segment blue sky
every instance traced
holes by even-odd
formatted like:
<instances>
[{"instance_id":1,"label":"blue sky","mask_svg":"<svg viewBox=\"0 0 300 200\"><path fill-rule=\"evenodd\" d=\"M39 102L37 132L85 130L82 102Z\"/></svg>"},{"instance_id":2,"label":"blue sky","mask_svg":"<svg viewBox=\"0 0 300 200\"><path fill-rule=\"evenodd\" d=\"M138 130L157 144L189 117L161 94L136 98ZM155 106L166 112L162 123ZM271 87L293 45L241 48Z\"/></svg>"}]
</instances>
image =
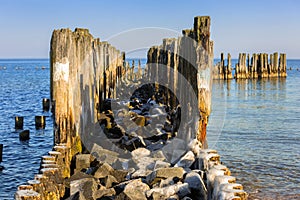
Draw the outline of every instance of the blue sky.
<instances>
[{"instance_id":1,"label":"blue sky","mask_svg":"<svg viewBox=\"0 0 300 200\"><path fill-rule=\"evenodd\" d=\"M239 52L247 52L251 53L262 52L271 53L275 51L286 52L288 58L300 58L300 0L259 0L239 1L227 0L169 1L154 0L150 1L104 1L88 0L74 1L53 0L49 1L41 0L0 0L0 58L43 58L48 57L51 34L54 29L79 27L88 28L93 35L103 40L108 40L121 50L131 51L135 48L148 48L148 46L161 43L162 37L175 37L180 34L182 29L193 27L193 17L200 15L211 15L211 37L214 42L215 57L219 57L220 52L231 53L233 57L237 57ZM135 43L135 46L127 46ZM163 32L158 34L159 30Z\"/></svg>"}]
</instances>

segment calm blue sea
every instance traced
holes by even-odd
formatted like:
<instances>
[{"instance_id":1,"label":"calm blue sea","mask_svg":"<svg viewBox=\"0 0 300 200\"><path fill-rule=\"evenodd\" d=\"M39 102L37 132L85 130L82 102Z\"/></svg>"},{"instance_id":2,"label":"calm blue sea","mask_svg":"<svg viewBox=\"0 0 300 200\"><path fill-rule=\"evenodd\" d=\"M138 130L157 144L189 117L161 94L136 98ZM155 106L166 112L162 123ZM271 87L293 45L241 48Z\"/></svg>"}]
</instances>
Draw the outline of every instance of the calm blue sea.
<instances>
[{"instance_id":1,"label":"calm blue sea","mask_svg":"<svg viewBox=\"0 0 300 200\"><path fill-rule=\"evenodd\" d=\"M300 91L299 87L300 79L300 60L288 60L288 67L292 67L286 79L276 79L229 81L214 81L213 86L212 111L208 128L208 137L209 147L218 150L225 165L229 167L233 175L237 177L237 182L242 183L246 191L250 193L250 199L300 199ZM33 60L0 60L0 143L4 144L3 162L0 164L6 168L0 174L0 199L12 199L18 185L30 180L38 171L41 156L47 153L52 148L53 142L52 120L51 113L42 111L42 98L49 98L49 81L50 77L49 60L45 59ZM14 127L14 119L16 115L24 116L24 129L30 129L31 139L27 142L20 142ZM47 115L46 127L45 131L35 131L34 120L35 115ZM144 58L141 63L146 63Z\"/></svg>"},{"instance_id":2,"label":"calm blue sea","mask_svg":"<svg viewBox=\"0 0 300 200\"><path fill-rule=\"evenodd\" d=\"M237 182L242 183L245 189L250 195L249 199L300 199L300 89L299 85L300 81L300 60L287 60L287 66L293 69L288 71L288 77L258 80L248 80L214 81L213 87L212 104L212 112L210 118L207 135L210 148L217 149L221 156L221 159L237 178ZM238 60L233 60L234 64Z\"/></svg>"},{"instance_id":3,"label":"calm blue sea","mask_svg":"<svg viewBox=\"0 0 300 200\"><path fill-rule=\"evenodd\" d=\"M32 179L38 172L41 156L46 154L52 148L53 142L53 124L50 112L42 112L42 99L50 97L50 80L49 59L39 60L2 60L0 62L0 143L4 144L3 155L3 162L0 164L6 168L0 174L0 200L12 199L18 185L23 184ZM15 131L14 116L24 116L24 129L30 129L30 139L27 143L19 141L19 134ZM46 115L46 130L35 131L35 123L34 119L36 115Z\"/></svg>"}]
</instances>

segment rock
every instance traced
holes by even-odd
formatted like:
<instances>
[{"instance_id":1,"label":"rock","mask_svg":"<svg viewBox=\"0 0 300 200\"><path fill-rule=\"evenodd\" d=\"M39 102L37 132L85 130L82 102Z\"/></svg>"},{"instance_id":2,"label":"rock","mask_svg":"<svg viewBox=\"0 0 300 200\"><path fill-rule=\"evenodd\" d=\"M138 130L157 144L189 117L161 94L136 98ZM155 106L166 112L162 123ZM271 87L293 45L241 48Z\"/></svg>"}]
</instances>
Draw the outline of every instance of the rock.
<instances>
[{"instance_id":1,"label":"rock","mask_svg":"<svg viewBox=\"0 0 300 200\"><path fill-rule=\"evenodd\" d=\"M99 199L105 196L111 197L115 195L116 195L116 193L114 189L115 188L108 188L110 189L102 188L104 189L100 189L94 192L93 197L95 199Z\"/></svg>"},{"instance_id":2,"label":"rock","mask_svg":"<svg viewBox=\"0 0 300 200\"><path fill-rule=\"evenodd\" d=\"M113 187L115 189L116 193L116 195L118 195L124 191L125 187L128 183L132 181L133 180L127 180L129 181L125 181L118 184Z\"/></svg>"},{"instance_id":3,"label":"rock","mask_svg":"<svg viewBox=\"0 0 300 200\"><path fill-rule=\"evenodd\" d=\"M111 119L104 113L99 113L98 116L98 120L100 124L101 125L105 125L106 128L111 128Z\"/></svg>"},{"instance_id":4,"label":"rock","mask_svg":"<svg viewBox=\"0 0 300 200\"><path fill-rule=\"evenodd\" d=\"M174 177L170 177L166 179L162 179L160 183L159 182L159 187L161 188L176 184L179 180L179 178Z\"/></svg>"},{"instance_id":5,"label":"rock","mask_svg":"<svg viewBox=\"0 0 300 200\"><path fill-rule=\"evenodd\" d=\"M176 149L174 150L173 151L171 155L169 153L169 156L171 156L170 163L172 164L176 164L178 161L179 163L179 161L186 152L185 150Z\"/></svg>"},{"instance_id":6,"label":"rock","mask_svg":"<svg viewBox=\"0 0 300 200\"><path fill-rule=\"evenodd\" d=\"M141 127L145 126L145 122L146 122L145 116L137 115L139 116L134 117L132 120L135 122L137 126L141 126Z\"/></svg>"},{"instance_id":7,"label":"rock","mask_svg":"<svg viewBox=\"0 0 300 200\"><path fill-rule=\"evenodd\" d=\"M105 163L103 163L96 171L94 175L95 178L104 178L112 173L114 170L109 164Z\"/></svg>"},{"instance_id":8,"label":"rock","mask_svg":"<svg viewBox=\"0 0 300 200\"><path fill-rule=\"evenodd\" d=\"M146 191L150 190L150 187L146 184L141 181L141 179L136 179L131 181L126 185L124 190L123 193L128 197L131 199L135 200L136 199L147 199L145 193Z\"/></svg>"},{"instance_id":9,"label":"rock","mask_svg":"<svg viewBox=\"0 0 300 200\"><path fill-rule=\"evenodd\" d=\"M158 150L156 151L152 151L151 153L151 157L154 157L152 158L158 159L162 161L166 160L166 158L163 152L161 151L163 150Z\"/></svg>"},{"instance_id":10,"label":"rock","mask_svg":"<svg viewBox=\"0 0 300 200\"><path fill-rule=\"evenodd\" d=\"M119 158L116 160L117 161L113 163L112 167L115 169L120 169L125 170L129 169L129 160L127 159Z\"/></svg>"},{"instance_id":11,"label":"rock","mask_svg":"<svg viewBox=\"0 0 300 200\"><path fill-rule=\"evenodd\" d=\"M19 137L20 141L25 141L30 139L30 131L28 130L23 130L25 131L21 131L19 134Z\"/></svg>"},{"instance_id":12,"label":"rock","mask_svg":"<svg viewBox=\"0 0 300 200\"><path fill-rule=\"evenodd\" d=\"M91 149L92 154L98 161L103 163L107 163L111 165L117 161L119 154L116 152L101 148L99 145L94 145L92 151ZM98 147L95 147L96 146Z\"/></svg>"},{"instance_id":13,"label":"rock","mask_svg":"<svg viewBox=\"0 0 300 200\"><path fill-rule=\"evenodd\" d=\"M147 149L151 150L152 151L156 151L162 149L164 146L164 142L160 140L158 142L149 144L148 146L147 144ZM147 141L149 140L145 140L145 142Z\"/></svg>"},{"instance_id":14,"label":"rock","mask_svg":"<svg viewBox=\"0 0 300 200\"><path fill-rule=\"evenodd\" d=\"M194 163L195 159L194 153L192 151L188 151L175 165L175 167L180 167L187 168L192 167L190 166Z\"/></svg>"},{"instance_id":15,"label":"rock","mask_svg":"<svg viewBox=\"0 0 300 200\"><path fill-rule=\"evenodd\" d=\"M207 199L207 190L205 185L202 179L198 173L194 172L191 172L187 174L184 181L186 184L187 182L191 191L191 195L192 199L196 200L200 200Z\"/></svg>"},{"instance_id":16,"label":"rock","mask_svg":"<svg viewBox=\"0 0 300 200\"><path fill-rule=\"evenodd\" d=\"M118 139L125 135L125 131L123 130L118 126L113 126L115 127L110 128L106 134L108 138L114 139Z\"/></svg>"},{"instance_id":17,"label":"rock","mask_svg":"<svg viewBox=\"0 0 300 200\"><path fill-rule=\"evenodd\" d=\"M152 196L153 198L153 193L155 196L159 194L165 198L169 198L169 197L174 195L176 194L180 197L178 198L182 198L187 195L190 194L190 191L187 183L180 183L166 187L160 188L154 188L150 190L147 191L146 194L148 198Z\"/></svg>"},{"instance_id":18,"label":"rock","mask_svg":"<svg viewBox=\"0 0 300 200\"><path fill-rule=\"evenodd\" d=\"M114 176L117 181L117 182L121 182L125 181L128 174L128 171L126 170L114 170L109 173L113 176Z\"/></svg>"},{"instance_id":19,"label":"rock","mask_svg":"<svg viewBox=\"0 0 300 200\"><path fill-rule=\"evenodd\" d=\"M151 170L145 169L138 169L138 170L134 172L131 176L131 178L135 179L138 178L145 178L149 176L152 172Z\"/></svg>"},{"instance_id":20,"label":"rock","mask_svg":"<svg viewBox=\"0 0 300 200\"><path fill-rule=\"evenodd\" d=\"M193 199L189 197L186 197L182 198L182 200L193 200Z\"/></svg>"},{"instance_id":21,"label":"rock","mask_svg":"<svg viewBox=\"0 0 300 200\"><path fill-rule=\"evenodd\" d=\"M77 155L76 156L76 170L78 170L85 169L90 167L91 157L91 155L89 154L79 154Z\"/></svg>"},{"instance_id":22,"label":"rock","mask_svg":"<svg viewBox=\"0 0 300 200\"><path fill-rule=\"evenodd\" d=\"M154 171L149 175L146 178L147 183L151 184L152 185L157 182L161 180L162 179L166 179L170 177L179 177L177 178L182 179L185 172L183 168L179 167L175 167L171 168L161 168L157 169Z\"/></svg>"},{"instance_id":23,"label":"rock","mask_svg":"<svg viewBox=\"0 0 300 200\"><path fill-rule=\"evenodd\" d=\"M142 114L142 110L138 109L134 109L130 111L137 113L135 114L141 115Z\"/></svg>"},{"instance_id":24,"label":"rock","mask_svg":"<svg viewBox=\"0 0 300 200\"><path fill-rule=\"evenodd\" d=\"M113 186L118 184L119 182L115 177L111 175L107 175L105 178L105 187L107 188L111 188Z\"/></svg>"},{"instance_id":25,"label":"rock","mask_svg":"<svg viewBox=\"0 0 300 200\"><path fill-rule=\"evenodd\" d=\"M136 159L143 157L149 156L151 152L147 149L145 148L138 148L136 149L131 152L133 158L138 158Z\"/></svg>"},{"instance_id":26,"label":"rock","mask_svg":"<svg viewBox=\"0 0 300 200\"><path fill-rule=\"evenodd\" d=\"M64 183L65 183L66 187L70 187L70 183L73 181L74 181L87 178L93 178L93 176L91 175L89 175L80 171L75 172L69 179L66 179Z\"/></svg>"},{"instance_id":27,"label":"rock","mask_svg":"<svg viewBox=\"0 0 300 200\"><path fill-rule=\"evenodd\" d=\"M137 164L135 165L139 168L137 169L144 169L153 170L155 165L156 160L154 158L148 157L141 157L143 158L135 159L134 157L133 161Z\"/></svg>"},{"instance_id":28,"label":"rock","mask_svg":"<svg viewBox=\"0 0 300 200\"><path fill-rule=\"evenodd\" d=\"M166 145L162 148L162 151L166 157L168 161L175 164L179 159L186 151L186 142L184 140L177 138L173 138L172 140L168 141Z\"/></svg>"},{"instance_id":29,"label":"rock","mask_svg":"<svg viewBox=\"0 0 300 200\"><path fill-rule=\"evenodd\" d=\"M196 156L197 157L198 157L202 148L202 146L201 142L196 139L192 139L188 145L189 150L193 152Z\"/></svg>"},{"instance_id":30,"label":"rock","mask_svg":"<svg viewBox=\"0 0 300 200\"><path fill-rule=\"evenodd\" d=\"M97 184L94 178L83 178L85 179L74 180L76 181L71 181L70 188L70 195L72 195L78 192L80 193L80 196L83 196L85 200L86 199L93 199L93 194L97 189Z\"/></svg>"},{"instance_id":31,"label":"rock","mask_svg":"<svg viewBox=\"0 0 300 200\"><path fill-rule=\"evenodd\" d=\"M135 137L128 141L124 142L122 142L121 146L126 149L130 151L132 151L138 148L142 147L146 147L146 145L142 137L138 136L139 137Z\"/></svg>"},{"instance_id":32,"label":"rock","mask_svg":"<svg viewBox=\"0 0 300 200\"><path fill-rule=\"evenodd\" d=\"M159 160L158 160L155 162L154 169L165 168L171 167L170 166L171 164L170 163Z\"/></svg>"}]
</instances>

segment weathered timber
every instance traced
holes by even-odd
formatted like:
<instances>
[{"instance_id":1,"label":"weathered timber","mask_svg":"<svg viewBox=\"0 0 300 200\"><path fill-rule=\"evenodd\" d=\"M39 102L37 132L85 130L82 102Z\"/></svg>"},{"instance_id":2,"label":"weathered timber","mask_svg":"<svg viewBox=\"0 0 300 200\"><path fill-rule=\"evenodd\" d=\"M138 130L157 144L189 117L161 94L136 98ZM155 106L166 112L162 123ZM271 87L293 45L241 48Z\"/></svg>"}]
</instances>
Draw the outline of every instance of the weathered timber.
<instances>
[{"instance_id":1,"label":"weathered timber","mask_svg":"<svg viewBox=\"0 0 300 200\"><path fill-rule=\"evenodd\" d=\"M50 108L50 99L45 98L44 97L42 101L43 111L44 111L48 112Z\"/></svg>"},{"instance_id":2,"label":"weathered timber","mask_svg":"<svg viewBox=\"0 0 300 200\"><path fill-rule=\"evenodd\" d=\"M251 58L249 54L243 53L239 54L238 62L235 67L235 71L234 78L237 79L249 79L264 78L283 77L287 77L286 68L286 54L281 53L278 59L278 52L269 55L265 53L256 54L252 54ZM219 79L224 80L232 78L232 74L230 64L231 66L231 58L229 53L228 56L228 64L229 65L225 66L224 57L223 53L221 53L221 61L214 66L213 75L213 79Z\"/></svg>"},{"instance_id":3,"label":"weathered timber","mask_svg":"<svg viewBox=\"0 0 300 200\"><path fill-rule=\"evenodd\" d=\"M221 61L218 63L216 65L213 70L213 79L221 79L228 80L233 79L231 63L231 56L228 52L227 59L227 65L225 65L224 55L225 54L221 53Z\"/></svg>"},{"instance_id":4,"label":"weathered timber","mask_svg":"<svg viewBox=\"0 0 300 200\"><path fill-rule=\"evenodd\" d=\"M2 162L3 148L3 144L0 144L0 164Z\"/></svg>"},{"instance_id":5,"label":"weathered timber","mask_svg":"<svg viewBox=\"0 0 300 200\"><path fill-rule=\"evenodd\" d=\"M15 129L18 130L22 130L23 128L24 117L18 116L16 116L15 119Z\"/></svg>"},{"instance_id":6,"label":"weathered timber","mask_svg":"<svg viewBox=\"0 0 300 200\"><path fill-rule=\"evenodd\" d=\"M87 29L81 29L77 28L74 32L68 29L55 30L52 34L50 55L51 75L51 101L55 100L55 143L66 143L71 149L71 157L82 150L82 146L80 136L86 131L92 131L88 128L97 122L97 112L102 108L104 99L110 98L114 98L114 92L117 76L121 77L123 73L122 68L125 56L118 50L106 42L102 42L98 39L94 39Z\"/></svg>"},{"instance_id":7,"label":"weathered timber","mask_svg":"<svg viewBox=\"0 0 300 200\"><path fill-rule=\"evenodd\" d=\"M149 49L147 57L148 78L158 84L163 85L167 85L179 100L179 103L184 111L181 117L181 123L183 123L182 119L189 118L188 116L196 116L191 114L196 109L192 106L196 104L198 108L198 113L195 120L187 126L188 125L180 125L183 127L188 127L184 131L189 130L184 136L184 138L189 138L196 136L204 145L206 140L206 128L211 107L211 80L213 57L213 43L210 39L210 17L206 16L202 17L194 17L194 29L187 29L182 31L183 36L176 39L164 39L162 46L154 46ZM176 107L174 99L169 99L167 94L167 100L166 104ZM198 130L194 130L196 126ZM195 96L196 100L192 98Z\"/></svg>"},{"instance_id":8,"label":"weathered timber","mask_svg":"<svg viewBox=\"0 0 300 200\"><path fill-rule=\"evenodd\" d=\"M35 116L35 126L37 130L40 129L45 129L46 123L46 116Z\"/></svg>"}]
</instances>

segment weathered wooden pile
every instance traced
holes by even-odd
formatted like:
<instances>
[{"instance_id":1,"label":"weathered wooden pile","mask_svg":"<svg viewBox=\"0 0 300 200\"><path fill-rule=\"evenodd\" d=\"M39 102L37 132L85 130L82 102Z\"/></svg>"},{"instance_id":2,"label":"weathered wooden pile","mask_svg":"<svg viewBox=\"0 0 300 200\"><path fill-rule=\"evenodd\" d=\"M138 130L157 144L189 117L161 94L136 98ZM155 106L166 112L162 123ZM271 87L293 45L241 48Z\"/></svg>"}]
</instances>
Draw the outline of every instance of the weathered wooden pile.
<instances>
[{"instance_id":1,"label":"weathered wooden pile","mask_svg":"<svg viewBox=\"0 0 300 200\"><path fill-rule=\"evenodd\" d=\"M194 30L183 30L183 36L176 39L165 39L162 46L149 48L147 66L144 74L139 64L137 72L125 62L125 55L108 44L92 37L88 30L78 28L73 32L68 29L56 30L52 34L50 55L51 65L51 98L55 117L54 134L54 149L42 158L40 172L26 185L19 186L15 199L73 199L187 199L246 199L247 195L240 184L236 184L236 179L230 175L230 171L220 161L220 157L215 150L204 149L208 119L210 113L213 48L213 44L210 40L210 17L194 17Z\"/></svg>"},{"instance_id":2,"label":"weathered wooden pile","mask_svg":"<svg viewBox=\"0 0 300 200\"><path fill-rule=\"evenodd\" d=\"M221 53L221 61L214 66L213 79L223 79L225 80L234 78L237 79L247 79L262 78L285 77L287 76L286 70L287 66L286 61L286 54L282 53L278 56L278 52L269 55L265 53L253 54L251 58L249 54L244 53L240 53L239 56L238 62L235 67L235 73L233 77L232 73L231 58L230 54L228 54L227 65L225 65L224 55L225 54Z\"/></svg>"},{"instance_id":3,"label":"weathered wooden pile","mask_svg":"<svg viewBox=\"0 0 300 200\"><path fill-rule=\"evenodd\" d=\"M194 28L183 30L183 36L176 39L164 39L162 45L151 47L148 52L147 59L148 66L147 73L147 77L151 80L162 85L167 85L174 94L174 98L170 98L170 94L166 94L165 103L167 105L176 106L175 98L178 98L184 114L183 118L188 118L189 115L199 119L194 119L196 122L191 123L189 127L196 127L194 123L198 123L198 130L196 130L196 135L199 141L204 145L206 138L206 128L211 107L211 79L213 60L213 43L210 39L210 16L205 16L203 17L194 17ZM194 115L196 114L190 114L195 110L200 114ZM189 105L194 109L188 109ZM186 127L184 124L182 127ZM195 132L193 129L193 135ZM196 99L193 98L194 95Z\"/></svg>"}]
</instances>

